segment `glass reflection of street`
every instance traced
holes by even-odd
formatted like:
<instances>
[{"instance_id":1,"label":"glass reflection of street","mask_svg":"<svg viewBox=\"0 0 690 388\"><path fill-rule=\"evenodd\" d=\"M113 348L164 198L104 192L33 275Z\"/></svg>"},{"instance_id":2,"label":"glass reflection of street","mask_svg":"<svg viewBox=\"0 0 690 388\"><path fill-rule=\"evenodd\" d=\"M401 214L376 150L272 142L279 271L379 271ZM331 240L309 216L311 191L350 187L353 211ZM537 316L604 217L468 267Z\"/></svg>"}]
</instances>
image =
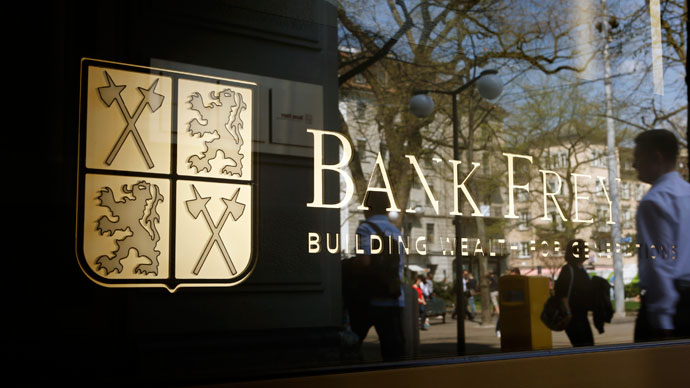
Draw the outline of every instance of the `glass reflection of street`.
<instances>
[{"instance_id":1,"label":"glass reflection of street","mask_svg":"<svg viewBox=\"0 0 690 388\"><path fill-rule=\"evenodd\" d=\"M427 330L420 332L419 359L450 357L455 357L457 353L456 321L450 318L450 312L444 324L439 317L430 317L431 327ZM501 352L500 338L495 335L494 331L496 319L495 316L490 325L482 326L479 322L465 320L466 351L469 356ZM611 323L606 325L606 331L602 334L595 334L596 345L612 345L632 342L634 325L636 315L630 315L620 318L614 318ZM375 330L371 330L362 345L362 352L363 362L372 362L381 361L378 340ZM572 347L564 331L561 332L553 332L553 349ZM592 330L596 332L593 326Z\"/></svg>"}]
</instances>

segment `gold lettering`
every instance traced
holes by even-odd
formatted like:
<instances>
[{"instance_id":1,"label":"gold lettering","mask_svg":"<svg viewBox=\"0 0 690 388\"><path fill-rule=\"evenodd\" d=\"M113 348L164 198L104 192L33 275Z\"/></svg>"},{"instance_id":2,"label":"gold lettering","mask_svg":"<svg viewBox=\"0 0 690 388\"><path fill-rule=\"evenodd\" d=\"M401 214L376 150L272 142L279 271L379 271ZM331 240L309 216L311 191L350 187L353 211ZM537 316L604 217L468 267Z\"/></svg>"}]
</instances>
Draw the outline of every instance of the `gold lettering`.
<instances>
[{"instance_id":1,"label":"gold lettering","mask_svg":"<svg viewBox=\"0 0 690 388\"><path fill-rule=\"evenodd\" d=\"M461 163L461 161L453 160L449 160L453 166L454 182L453 190L454 206L453 210L449 215L463 215L459 208L458 188L462 190L468 201L473 210L472 216L482 216L482 214L465 185L465 184L474 174L479 167L481 163L472 162L473 168L470 172L465 178L462 183L458 185L458 167Z\"/></svg>"},{"instance_id":2,"label":"gold lettering","mask_svg":"<svg viewBox=\"0 0 690 388\"><path fill-rule=\"evenodd\" d=\"M514 158L520 158L528 160L531 164L533 160L531 156L515 154L504 153L502 154L508 158L508 182L509 210L508 214L503 217L508 218L517 219L520 217L515 214L514 197L514 190L517 188L523 189L529 192L529 182L524 185L514 185Z\"/></svg>"},{"instance_id":3,"label":"gold lettering","mask_svg":"<svg viewBox=\"0 0 690 388\"><path fill-rule=\"evenodd\" d=\"M478 238L475 245L474 254L476 257L477 253L480 253L482 255L484 255L483 249L481 244L481 240Z\"/></svg>"},{"instance_id":4,"label":"gold lettering","mask_svg":"<svg viewBox=\"0 0 690 388\"><path fill-rule=\"evenodd\" d=\"M540 253L542 257L548 257L549 253L549 245L547 241L544 240L540 243L541 247L541 251Z\"/></svg>"},{"instance_id":5,"label":"gold lettering","mask_svg":"<svg viewBox=\"0 0 690 388\"><path fill-rule=\"evenodd\" d=\"M600 182L605 196L609 206L609 219L606 224L615 224L612 219L612 202L610 199L607 189L606 190L605 178L600 176L597 176Z\"/></svg>"},{"instance_id":6,"label":"gold lettering","mask_svg":"<svg viewBox=\"0 0 690 388\"><path fill-rule=\"evenodd\" d=\"M308 252L311 253L321 253L320 237L318 233L310 232L308 234Z\"/></svg>"},{"instance_id":7,"label":"gold lettering","mask_svg":"<svg viewBox=\"0 0 690 388\"><path fill-rule=\"evenodd\" d=\"M351 199L354 193L354 182L347 172L343 169L348 166L352 158L352 146L345 136L336 132L311 129L306 130L314 135L314 201L307 204L307 207L328 208L340 208L346 206ZM329 170L338 173L343 179L345 183L345 194L341 201L335 204L324 204L323 176L324 170ZM325 135L334 136L340 141L343 151L343 157L337 164L331 165L327 165L323 164L323 139Z\"/></svg>"},{"instance_id":8,"label":"gold lettering","mask_svg":"<svg viewBox=\"0 0 690 388\"><path fill-rule=\"evenodd\" d=\"M431 205L433 206L434 210L437 215L439 214L439 201L436 199L431 191L426 179L415 157L411 155L405 155L405 157L409 159L415 170L418 176L427 196L430 200ZM406 212L411 213L417 212L412 208L406 210Z\"/></svg>"},{"instance_id":9,"label":"gold lettering","mask_svg":"<svg viewBox=\"0 0 690 388\"><path fill-rule=\"evenodd\" d=\"M461 238L461 255L464 256L469 256L469 254L467 250L468 248L468 239L466 238Z\"/></svg>"},{"instance_id":10,"label":"gold lettering","mask_svg":"<svg viewBox=\"0 0 690 388\"><path fill-rule=\"evenodd\" d=\"M395 201L390 184L388 176L386 172L382 157L379 151L377 155L376 164L375 168L373 169L369 180L369 184L366 191L363 196L363 200L361 205L356 209L361 210L368 210L369 208L364 205L366 201L369 191L383 192L387 193L389 199L390 205L386 210L399 212L402 211L398 207ZM376 171L376 167L378 167L380 171L383 181L385 188L371 186Z\"/></svg>"},{"instance_id":11,"label":"gold lettering","mask_svg":"<svg viewBox=\"0 0 690 388\"><path fill-rule=\"evenodd\" d=\"M335 234L335 247L333 248L330 247L330 233L326 233L326 243L327 241L326 247L328 252L332 254L334 254L338 253L339 249L339 234Z\"/></svg>"},{"instance_id":12,"label":"gold lettering","mask_svg":"<svg viewBox=\"0 0 690 388\"><path fill-rule=\"evenodd\" d=\"M573 178L574 194L574 199L575 217L573 218L573 222L589 223L593 223L593 219L585 220L581 220L579 217L579 209L578 200L581 199L585 200L590 198L587 196L578 196L578 177L584 177L591 178L591 176L587 175L572 173Z\"/></svg>"},{"instance_id":13,"label":"gold lettering","mask_svg":"<svg viewBox=\"0 0 690 388\"><path fill-rule=\"evenodd\" d=\"M371 253L372 255L379 254L383 251L383 243L381 237L377 235L370 235L370 247ZM374 241L378 241L378 247L374 249Z\"/></svg>"},{"instance_id":14,"label":"gold lettering","mask_svg":"<svg viewBox=\"0 0 690 388\"><path fill-rule=\"evenodd\" d=\"M543 199L544 215L541 220L550 220L548 213L547 197L550 196L562 220L563 221L567 221L566 217L560 207L555 195L561 192L562 186L562 179L559 174L553 171L545 170L538 170L542 173L543 183ZM558 187L555 192L551 193L547 191L547 174L551 174L555 175L558 179Z\"/></svg>"},{"instance_id":15,"label":"gold lettering","mask_svg":"<svg viewBox=\"0 0 690 388\"><path fill-rule=\"evenodd\" d=\"M402 246L405 253L409 255L410 251L410 236L406 236L404 241L402 234L401 236L398 237L398 244ZM406 243L405 241L406 239Z\"/></svg>"},{"instance_id":16,"label":"gold lettering","mask_svg":"<svg viewBox=\"0 0 690 388\"><path fill-rule=\"evenodd\" d=\"M506 252L506 243L505 239L498 239L499 249L500 247L499 254L504 255Z\"/></svg>"},{"instance_id":17,"label":"gold lettering","mask_svg":"<svg viewBox=\"0 0 690 388\"><path fill-rule=\"evenodd\" d=\"M426 255L427 254L426 249L426 241L425 243L426 237L422 236L421 236L416 239L415 247L416 249L418 254L422 255ZM419 244L421 240L422 242L422 250L419 249Z\"/></svg>"},{"instance_id":18,"label":"gold lettering","mask_svg":"<svg viewBox=\"0 0 690 388\"><path fill-rule=\"evenodd\" d=\"M451 239L447 237L446 236L445 240L448 244L449 249L450 247L449 253L450 255L454 255L454 251L453 246L455 244L451 244ZM446 255L448 251L446 249L444 246L444 239L440 237L439 238L441 244L442 254L445 255ZM452 240L455 241L455 239Z\"/></svg>"}]
</instances>

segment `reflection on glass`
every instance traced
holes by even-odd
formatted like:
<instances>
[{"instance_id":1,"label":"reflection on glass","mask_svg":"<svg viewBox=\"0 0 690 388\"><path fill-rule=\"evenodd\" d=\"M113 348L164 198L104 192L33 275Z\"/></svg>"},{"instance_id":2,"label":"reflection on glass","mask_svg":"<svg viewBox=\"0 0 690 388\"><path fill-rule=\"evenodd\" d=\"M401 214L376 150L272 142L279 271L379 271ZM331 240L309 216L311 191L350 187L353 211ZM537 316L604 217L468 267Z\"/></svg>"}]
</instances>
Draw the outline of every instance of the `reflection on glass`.
<instances>
[{"instance_id":1,"label":"reflection on glass","mask_svg":"<svg viewBox=\"0 0 690 388\"><path fill-rule=\"evenodd\" d=\"M424 252L412 249L405 259L405 282L410 285L419 273L433 278L433 298L443 299L453 319L465 319L466 354L500 352L503 339L499 326L500 306L492 306L490 272L500 279L509 268L518 267L522 276L547 278L550 289L561 274L568 240L581 239L589 248L581 266L588 277L598 276L611 285L610 298L615 315L602 334L595 331L594 344L632 343L636 315L640 305L636 211L651 184L640 181L634 166L634 136L652 128L668 128L681 142L678 165L687 168L685 57L675 41L684 34L682 6L662 1L665 13L659 14L660 1L582 2L502 1L460 12L435 3L417 2L384 5L360 1L343 1L339 28L341 68L340 109L346 135L359 142L349 171L358 192L341 214L341 235L350 237L346 246L355 246L355 231L364 216L358 206L368 186L384 188L380 170L367 161L381 155L390 190L400 208L424 207L424 212L403 212L392 222L413 242L426 237ZM485 101L473 86L458 94L457 138L453 133L452 98L442 93L428 93L435 107L431 115L420 118L409 111L409 99L419 90L453 93L486 69L497 69L505 86L497 100ZM429 317L431 326L419 334L419 358L456 355L456 321ZM378 360L376 335L369 333L361 345L365 362ZM375 53L383 54L379 60L358 69L357 78L346 79L347 72ZM469 314L457 310L457 292L472 298ZM553 348L572 346L565 332L553 332ZM615 152L608 154L606 129L615 125ZM453 214L461 213L461 240L456 240ZM423 185L430 187L439 206L430 206ZM622 279L618 305L613 291L616 275ZM437 163L420 163L421 175L409 161L412 157ZM465 272L474 276L476 286L468 290ZM463 271L458 272L455 253L463 255ZM372 42L366 31L378 31L380 39ZM458 142L460 154L454 161L453 140ZM356 11L368 6L376 17ZM614 268L614 254L620 253L620 267ZM366 119L357 111L366 102ZM610 83L611 94L606 98L605 82ZM350 258L355 252L344 250L341 256ZM617 166L612 179L608 167ZM619 238L612 237L613 230L618 228ZM663 75L660 55L664 51Z\"/></svg>"}]
</instances>

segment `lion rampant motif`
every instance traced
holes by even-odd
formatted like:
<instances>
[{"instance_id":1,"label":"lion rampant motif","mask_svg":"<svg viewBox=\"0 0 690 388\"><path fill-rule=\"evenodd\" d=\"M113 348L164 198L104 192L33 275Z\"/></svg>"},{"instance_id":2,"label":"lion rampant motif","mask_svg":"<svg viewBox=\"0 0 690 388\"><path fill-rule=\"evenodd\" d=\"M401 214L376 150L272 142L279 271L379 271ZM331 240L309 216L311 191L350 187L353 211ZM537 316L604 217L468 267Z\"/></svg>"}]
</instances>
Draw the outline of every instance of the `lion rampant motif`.
<instances>
[{"instance_id":1,"label":"lion rampant motif","mask_svg":"<svg viewBox=\"0 0 690 388\"><path fill-rule=\"evenodd\" d=\"M157 186L142 180L130 186L122 185L122 191L129 196L124 196L121 201L116 201L110 187L106 187L100 190L98 198L101 206L108 208L113 217L118 220L113 221L107 216L102 216L97 222L97 230L102 235L107 234L111 236L118 231L129 231L130 234L116 241L118 248L110 256L102 255L96 261L99 270L104 269L107 275L114 271L121 273L123 268L121 261L128 256L131 249L135 250L138 256L147 258L149 263L136 265L135 273L150 274L158 274L158 257L161 252L155 249L160 237L156 227L160 217L156 209L158 204L164 200Z\"/></svg>"},{"instance_id":2,"label":"lion rampant motif","mask_svg":"<svg viewBox=\"0 0 690 388\"><path fill-rule=\"evenodd\" d=\"M245 156L239 151L244 143L241 133L243 122L240 116L242 111L246 110L247 106L240 93L235 92L228 88L219 93L211 92L209 96L211 100L210 105L205 105L200 94L196 92L190 96L191 109L197 111L206 124L204 124L196 118L190 121L188 130L194 136L202 137L207 134L215 134L215 138L205 141L205 150L199 155L192 155L187 160L189 166L195 168L197 172L204 171L211 171L210 161L216 158L219 151L223 153L225 164L229 158L233 164L226 164L221 168L221 173L242 176L242 160Z\"/></svg>"}]
</instances>

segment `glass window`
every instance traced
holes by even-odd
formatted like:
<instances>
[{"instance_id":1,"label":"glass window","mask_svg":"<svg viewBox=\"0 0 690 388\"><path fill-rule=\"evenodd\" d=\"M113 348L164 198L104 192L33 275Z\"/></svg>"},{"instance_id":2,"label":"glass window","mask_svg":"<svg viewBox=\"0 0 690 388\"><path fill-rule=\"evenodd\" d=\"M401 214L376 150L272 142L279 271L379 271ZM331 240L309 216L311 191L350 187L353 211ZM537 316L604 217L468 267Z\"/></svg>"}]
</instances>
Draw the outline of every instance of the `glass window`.
<instances>
[{"instance_id":1,"label":"glass window","mask_svg":"<svg viewBox=\"0 0 690 388\"><path fill-rule=\"evenodd\" d=\"M606 160L606 156L602 151L593 149L591 152L592 157L591 166L594 167L600 167L605 168L607 167Z\"/></svg>"},{"instance_id":2,"label":"glass window","mask_svg":"<svg viewBox=\"0 0 690 388\"><path fill-rule=\"evenodd\" d=\"M518 230L528 230L529 228L529 221L530 223L529 216L529 212L525 211L520 211L519 215L519 219Z\"/></svg>"},{"instance_id":3,"label":"glass window","mask_svg":"<svg viewBox=\"0 0 690 388\"><path fill-rule=\"evenodd\" d=\"M672 130L683 142L687 97L684 56L668 39L680 36L683 8L667 2L661 17L670 29L655 23L648 2L634 0L619 2L568 2L498 1L503 7L474 7L464 16L440 3L406 2L414 27L405 32L405 11L398 5L379 6L365 1L342 2L347 19L342 20L340 41L353 46L369 59L376 51L361 43L370 38L362 31L377 31L378 48L402 28L399 42L367 71L378 79L370 85L370 133L380 136L386 147L386 171L392 195L411 193L410 198L400 197L399 209L411 207L405 201L425 204L425 214L395 212L395 225L409 225L444 243L428 246L425 254L412 250L405 260L447 268L448 282L456 281L453 260L459 260L481 278L485 267L497 272L517 266L524 275L558 280L564 264L567 242L581 238L591 249L586 265L591 274L609 280L615 268L622 268L628 304L616 308L635 314L640 302L630 303L637 273L637 250L625 248L625 254L615 253L617 244L635 245L637 205L651 186L639 180L633 164L636 135L655 126ZM370 166L360 174L352 167L358 187L388 190L379 170ZM430 185L434 179L433 198L426 196L417 171L409 164L409 156L416 156ZM632 331L623 337L595 336L595 344L632 343ZM615 140L616 171L609 175L607 141L611 135ZM465 341L485 341L468 324ZM553 347L572 347L567 337L554 337ZM340 99L363 92L342 85ZM491 79L497 80L503 88L490 98ZM456 250L451 250L457 226L461 236ZM611 182L619 182L616 199L609 189ZM651 52L663 53L663 61L652 59ZM499 352L500 340L486 346ZM439 158L440 163L426 163L429 155ZM491 297L488 290L479 290L482 299ZM458 111L457 121L453 122L453 101ZM618 208L619 219L613 219L613 208ZM451 19L463 28L450 28ZM387 87L379 85L381 78L387 78ZM360 12L362 8L374 12L370 15ZM651 39L659 31L660 41ZM375 344L368 336L364 343ZM457 302L448 296L447 304ZM420 337L423 344L427 330ZM485 325L492 319L482 318Z\"/></svg>"},{"instance_id":4,"label":"glass window","mask_svg":"<svg viewBox=\"0 0 690 388\"><path fill-rule=\"evenodd\" d=\"M530 257L530 244L527 242L520 242L519 245L519 257L522 258L526 258Z\"/></svg>"},{"instance_id":5,"label":"glass window","mask_svg":"<svg viewBox=\"0 0 690 388\"><path fill-rule=\"evenodd\" d=\"M434 240L434 236L435 224L431 223L427 223L426 226L426 232L427 240L431 242L432 241Z\"/></svg>"},{"instance_id":6,"label":"glass window","mask_svg":"<svg viewBox=\"0 0 690 388\"><path fill-rule=\"evenodd\" d=\"M47 235L73 229L79 263L38 276L69 273L68 283L57 276L53 289L76 287L61 303L72 303L63 326L81 330L97 347L108 348L108 341L169 334L171 347L190 338L202 338L219 358L194 361L195 365L221 365L241 374L282 373L299 369L502 353L523 356L525 351L634 343L634 320L614 319L590 342L586 300L571 298L580 330L574 340L541 324L539 313L551 292L560 296L570 267L618 290L599 299L629 318L642 313L641 282L661 276L645 265L651 236L664 217L637 214L641 200L659 178L650 166L675 166L683 180L687 178L687 2L659 0L488 0L484 1L372 0L315 0L307 2L213 2L183 16L172 14L153 22L155 37L139 40L110 27L143 25L152 12L99 12L75 5L58 14L86 16L100 27L85 34L75 23L57 22L55 39L78 39L52 46L65 57L59 60L60 87L45 88L59 108L46 120L60 120L53 143L63 145L52 157L64 170L49 175L75 184L49 197L46 208L62 212L39 226ZM665 129L681 144L678 161L658 164L638 152L653 142L636 143L636 138L652 129ZM579 259L569 254L572 242L582 240L587 246ZM672 311L665 294L650 311ZM497 300L518 302L528 294L532 304L496 306ZM137 349L162 348L148 337ZM668 218L681 215L682 206L669 205ZM578 281L576 295L589 295L592 290ZM456 314L468 302L473 320ZM181 29L177 22L189 17L189 26L219 27ZM105 327L121 337L91 335ZM84 58L98 52L108 54L101 61ZM73 281L70 270L84 272L84 279ZM462 284L473 284L474 293L460 293ZM516 267L523 278L506 277ZM464 354L458 354L458 340L466 343ZM677 179L669 191L685 188ZM405 333L391 333L390 327L403 327ZM64 202L78 197L76 207Z\"/></svg>"},{"instance_id":7,"label":"glass window","mask_svg":"<svg viewBox=\"0 0 690 388\"><path fill-rule=\"evenodd\" d=\"M630 183L628 182L622 182L621 185L621 198L626 200L630 199L631 196L630 191Z\"/></svg>"}]
</instances>

